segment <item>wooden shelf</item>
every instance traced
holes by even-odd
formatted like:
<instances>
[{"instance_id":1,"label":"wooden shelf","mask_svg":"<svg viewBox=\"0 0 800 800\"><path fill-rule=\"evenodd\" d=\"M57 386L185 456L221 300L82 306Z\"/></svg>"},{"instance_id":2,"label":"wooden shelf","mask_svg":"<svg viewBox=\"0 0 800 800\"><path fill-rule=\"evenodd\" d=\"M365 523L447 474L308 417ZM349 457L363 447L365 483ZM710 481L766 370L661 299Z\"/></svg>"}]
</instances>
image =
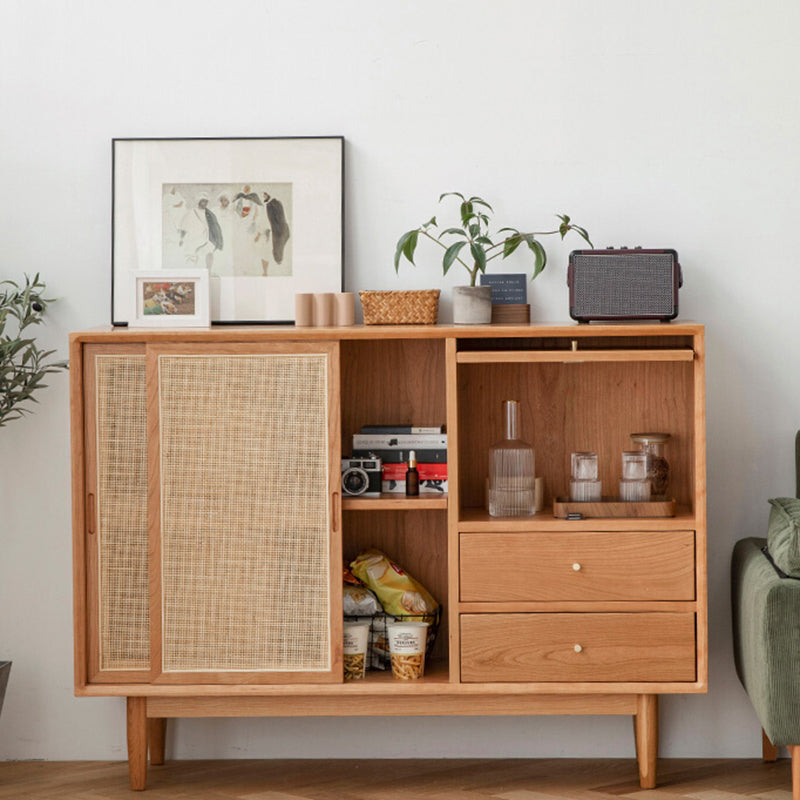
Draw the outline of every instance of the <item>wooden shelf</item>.
<instances>
[{"instance_id":1,"label":"wooden shelf","mask_svg":"<svg viewBox=\"0 0 800 800\"><path fill-rule=\"evenodd\" d=\"M526 532L549 531L610 531L623 530L652 531L684 529L689 530L697 529L697 521L695 516L687 506L678 506L675 516L658 518L594 518L579 520L567 520L554 517L550 509L530 517L507 518L491 517L485 509L473 508L462 509L459 517L458 528L459 532Z\"/></svg>"},{"instance_id":2,"label":"wooden shelf","mask_svg":"<svg viewBox=\"0 0 800 800\"><path fill-rule=\"evenodd\" d=\"M393 493L382 493L380 497L342 497L342 510L347 511L403 510L435 510L439 509L447 510L447 494L423 494L418 497L408 497L404 495Z\"/></svg>"},{"instance_id":3,"label":"wooden shelf","mask_svg":"<svg viewBox=\"0 0 800 800\"><path fill-rule=\"evenodd\" d=\"M677 349L640 349L569 350L469 351L459 352L456 359L458 364L523 363L571 363L594 362L691 362L694 358L694 351L688 347Z\"/></svg>"},{"instance_id":4,"label":"wooden shelf","mask_svg":"<svg viewBox=\"0 0 800 800\"><path fill-rule=\"evenodd\" d=\"M446 660L434 660L425 664L425 674L417 680L407 681L395 679L390 668L386 670L371 669L367 670L364 680L343 683L343 688L357 694L365 688L381 690L376 687L379 687L393 694L396 690L409 691L427 684L446 684L450 682L449 668Z\"/></svg>"}]
</instances>

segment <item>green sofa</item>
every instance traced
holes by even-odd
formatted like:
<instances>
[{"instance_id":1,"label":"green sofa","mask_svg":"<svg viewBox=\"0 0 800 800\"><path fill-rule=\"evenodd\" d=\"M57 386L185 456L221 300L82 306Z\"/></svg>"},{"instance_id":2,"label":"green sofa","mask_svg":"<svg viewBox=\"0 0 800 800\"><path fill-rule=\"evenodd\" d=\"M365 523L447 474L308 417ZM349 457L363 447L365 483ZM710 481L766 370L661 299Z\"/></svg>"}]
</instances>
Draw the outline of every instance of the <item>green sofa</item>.
<instances>
[{"instance_id":1,"label":"green sofa","mask_svg":"<svg viewBox=\"0 0 800 800\"><path fill-rule=\"evenodd\" d=\"M747 693L762 727L763 756L765 761L775 761L778 746L787 746L792 758L793 800L800 800L800 575L797 557L800 549L800 499L780 498L772 501L767 538L746 538L737 542L733 551L731 576L734 656L738 676ZM800 434L798 434L797 450L800 467Z\"/></svg>"},{"instance_id":2,"label":"green sofa","mask_svg":"<svg viewBox=\"0 0 800 800\"><path fill-rule=\"evenodd\" d=\"M766 735L774 746L800 744L800 580L781 577L763 551L768 540L760 538L748 538L738 541L733 552L732 572L734 650L737 673L752 703Z\"/></svg>"}]
</instances>

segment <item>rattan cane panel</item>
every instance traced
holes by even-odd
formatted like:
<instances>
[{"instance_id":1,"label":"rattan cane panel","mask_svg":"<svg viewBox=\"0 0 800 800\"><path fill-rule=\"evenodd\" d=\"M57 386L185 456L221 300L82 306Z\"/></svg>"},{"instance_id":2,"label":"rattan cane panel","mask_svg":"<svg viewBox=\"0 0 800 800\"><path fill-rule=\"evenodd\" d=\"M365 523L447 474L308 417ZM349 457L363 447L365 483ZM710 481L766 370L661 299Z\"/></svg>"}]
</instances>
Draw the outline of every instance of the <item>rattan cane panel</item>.
<instances>
[{"instance_id":1,"label":"rattan cane panel","mask_svg":"<svg viewBox=\"0 0 800 800\"><path fill-rule=\"evenodd\" d=\"M160 356L159 366L162 506L163 667L165 671L281 671L324 670L330 668L327 385L327 356L278 354L243 356Z\"/></svg>"},{"instance_id":2,"label":"rattan cane panel","mask_svg":"<svg viewBox=\"0 0 800 800\"><path fill-rule=\"evenodd\" d=\"M150 669L148 577L146 393L145 357L136 355L96 357L97 438L99 611L99 662L101 670L127 670Z\"/></svg>"}]
</instances>

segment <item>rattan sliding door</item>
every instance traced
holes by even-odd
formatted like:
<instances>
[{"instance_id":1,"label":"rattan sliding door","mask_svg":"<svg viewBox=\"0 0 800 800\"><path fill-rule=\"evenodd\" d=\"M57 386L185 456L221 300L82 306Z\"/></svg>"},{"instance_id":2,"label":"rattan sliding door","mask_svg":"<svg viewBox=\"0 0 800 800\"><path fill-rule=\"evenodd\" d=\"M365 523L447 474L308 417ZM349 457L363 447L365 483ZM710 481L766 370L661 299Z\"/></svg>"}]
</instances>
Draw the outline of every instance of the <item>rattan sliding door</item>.
<instances>
[{"instance_id":1,"label":"rattan sliding door","mask_svg":"<svg viewBox=\"0 0 800 800\"><path fill-rule=\"evenodd\" d=\"M86 584L87 610L86 629L88 677L90 681L102 683L148 682L151 674L149 616L147 511L148 507L146 415L146 361L144 345L86 345L84 367L86 479Z\"/></svg>"},{"instance_id":2,"label":"rattan sliding door","mask_svg":"<svg viewBox=\"0 0 800 800\"><path fill-rule=\"evenodd\" d=\"M338 498L340 467L338 392L338 344L281 344L266 347L241 345L221 347L148 346L148 375L150 390L150 468L159 497L151 495L152 646L158 681L195 683L341 681L341 536Z\"/></svg>"}]
</instances>

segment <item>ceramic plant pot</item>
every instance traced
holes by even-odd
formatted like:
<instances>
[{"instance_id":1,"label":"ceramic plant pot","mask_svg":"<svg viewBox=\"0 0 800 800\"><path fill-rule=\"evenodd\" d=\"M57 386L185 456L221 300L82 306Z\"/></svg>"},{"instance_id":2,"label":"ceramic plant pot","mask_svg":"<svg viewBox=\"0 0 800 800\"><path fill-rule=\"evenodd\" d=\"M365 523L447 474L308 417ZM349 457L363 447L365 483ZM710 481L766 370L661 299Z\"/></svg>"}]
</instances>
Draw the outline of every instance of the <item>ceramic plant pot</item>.
<instances>
[{"instance_id":1,"label":"ceramic plant pot","mask_svg":"<svg viewBox=\"0 0 800 800\"><path fill-rule=\"evenodd\" d=\"M491 292L491 286L459 286L453 288L453 320L455 324L491 324L492 313Z\"/></svg>"}]
</instances>

